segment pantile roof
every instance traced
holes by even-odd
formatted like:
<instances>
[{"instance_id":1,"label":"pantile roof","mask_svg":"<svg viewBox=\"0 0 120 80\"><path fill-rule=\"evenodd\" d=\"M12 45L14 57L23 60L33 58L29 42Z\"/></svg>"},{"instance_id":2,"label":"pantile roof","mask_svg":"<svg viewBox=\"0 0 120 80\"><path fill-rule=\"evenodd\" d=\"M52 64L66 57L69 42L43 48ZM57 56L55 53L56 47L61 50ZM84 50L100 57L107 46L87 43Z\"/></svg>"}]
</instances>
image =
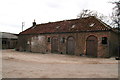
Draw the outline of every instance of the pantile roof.
<instances>
[{"instance_id":1,"label":"pantile roof","mask_svg":"<svg viewBox=\"0 0 120 80\"><path fill-rule=\"evenodd\" d=\"M38 24L35 26L33 26L20 33L21 34L37 34L52 33L60 33L64 32L62 33L67 32L75 32L90 31L106 31L111 30L111 27L106 24L100 20L94 17L95 16L91 16L89 17L77 19L68 20L53 22L46 23L42 24Z\"/></svg>"}]
</instances>

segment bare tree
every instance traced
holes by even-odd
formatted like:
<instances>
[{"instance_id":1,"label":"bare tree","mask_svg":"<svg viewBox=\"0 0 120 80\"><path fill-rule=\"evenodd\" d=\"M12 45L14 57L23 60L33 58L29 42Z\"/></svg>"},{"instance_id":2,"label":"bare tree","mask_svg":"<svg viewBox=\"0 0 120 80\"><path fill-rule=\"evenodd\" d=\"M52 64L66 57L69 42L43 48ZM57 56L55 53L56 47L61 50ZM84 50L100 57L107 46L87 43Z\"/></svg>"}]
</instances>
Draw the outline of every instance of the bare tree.
<instances>
[{"instance_id":1,"label":"bare tree","mask_svg":"<svg viewBox=\"0 0 120 80\"><path fill-rule=\"evenodd\" d=\"M115 6L113 9L112 15L111 18L113 22L113 25L114 23L115 27L118 27L119 29L120 25L120 0L116 2L111 2L116 5Z\"/></svg>"},{"instance_id":2,"label":"bare tree","mask_svg":"<svg viewBox=\"0 0 120 80\"><path fill-rule=\"evenodd\" d=\"M77 18L82 18L86 17L93 16L97 17L98 15L97 11L93 11L86 9L87 10L82 10L80 14L78 14Z\"/></svg>"},{"instance_id":3,"label":"bare tree","mask_svg":"<svg viewBox=\"0 0 120 80\"><path fill-rule=\"evenodd\" d=\"M96 12L94 12L90 10L86 9L87 10L82 10L82 12L80 14L79 13L77 17L80 18L82 18L92 16L96 16Z\"/></svg>"},{"instance_id":4,"label":"bare tree","mask_svg":"<svg viewBox=\"0 0 120 80\"><path fill-rule=\"evenodd\" d=\"M111 21L110 21L109 17L97 12L98 11L92 11L88 9L84 10L82 10L81 13L80 12L77 16L77 18L83 18L91 16L94 16L104 22L109 25L111 25Z\"/></svg>"}]
</instances>

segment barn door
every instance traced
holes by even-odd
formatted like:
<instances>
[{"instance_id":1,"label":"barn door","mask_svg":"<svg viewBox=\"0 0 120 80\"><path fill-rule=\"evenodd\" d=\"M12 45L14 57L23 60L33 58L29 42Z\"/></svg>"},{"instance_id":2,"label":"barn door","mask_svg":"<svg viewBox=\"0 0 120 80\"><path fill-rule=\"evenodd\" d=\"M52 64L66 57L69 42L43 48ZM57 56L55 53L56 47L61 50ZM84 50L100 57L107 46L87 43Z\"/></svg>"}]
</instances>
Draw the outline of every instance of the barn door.
<instances>
[{"instance_id":1,"label":"barn door","mask_svg":"<svg viewBox=\"0 0 120 80\"><path fill-rule=\"evenodd\" d=\"M98 41L96 37L94 36L89 36L86 41L86 51L87 55L93 57L97 57L97 53Z\"/></svg>"},{"instance_id":2,"label":"barn door","mask_svg":"<svg viewBox=\"0 0 120 80\"><path fill-rule=\"evenodd\" d=\"M69 37L67 40L67 48L66 46L67 50L67 54L69 54L73 55L75 50L75 41L73 37Z\"/></svg>"},{"instance_id":3,"label":"barn door","mask_svg":"<svg viewBox=\"0 0 120 80\"><path fill-rule=\"evenodd\" d=\"M51 43L52 41L51 46L51 52L54 52L52 53L57 52L58 52L58 39L55 37L53 37Z\"/></svg>"}]
</instances>

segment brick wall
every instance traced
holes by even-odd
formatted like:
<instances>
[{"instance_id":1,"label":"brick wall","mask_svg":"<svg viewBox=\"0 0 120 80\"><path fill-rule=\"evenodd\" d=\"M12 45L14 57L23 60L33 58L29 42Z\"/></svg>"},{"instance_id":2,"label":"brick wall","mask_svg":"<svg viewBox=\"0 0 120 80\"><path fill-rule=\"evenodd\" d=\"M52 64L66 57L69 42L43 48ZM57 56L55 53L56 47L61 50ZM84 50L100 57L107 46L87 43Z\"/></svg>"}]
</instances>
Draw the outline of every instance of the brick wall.
<instances>
[{"instance_id":1,"label":"brick wall","mask_svg":"<svg viewBox=\"0 0 120 80\"><path fill-rule=\"evenodd\" d=\"M111 55L112 54L113 54L115 50L112 49L115 48L117 44L114 42L118 42L116 41L116 37L115 34L111 34L111 32L83 32L81 33L67 33L61 34L63 33L59 34L52 34L36 35L20 35L19 38L18 42L18 46L17 48L21 51L27 51L36 52L40 52L44 53L51 52L51 41L53 37L57 37L58 39L58 53L66 54L66 49L67 51L66 47L67 43L67 38L71 36L74 38L75 42L75 55L86 54L86 41L87 37L91 36L92 35L96 37L97 37L98 41L97 56L98 57L110 57ZM107 37L107 44L103 44L101 43L102 39L102 37ZM61 41L62 38L66 38L65 39L64 43L62 42ZM49 36L50 40L51 38L50 42L47 40Z\"/></svg>"},{"instance_id":2,"label":"brick wall","mask_svg":"<svg viewBox=\"0 0 120 80\"><path fill-rule=\"evenodd\" d=\"M118 54L118 45L119 47L118 38L118 34L113 32L110 32L110 43L109 41L110 45L110 55L113 56L117 56ZM119 35L119 37L120 37L120 36Z\"/></svg>"}]
</instances>

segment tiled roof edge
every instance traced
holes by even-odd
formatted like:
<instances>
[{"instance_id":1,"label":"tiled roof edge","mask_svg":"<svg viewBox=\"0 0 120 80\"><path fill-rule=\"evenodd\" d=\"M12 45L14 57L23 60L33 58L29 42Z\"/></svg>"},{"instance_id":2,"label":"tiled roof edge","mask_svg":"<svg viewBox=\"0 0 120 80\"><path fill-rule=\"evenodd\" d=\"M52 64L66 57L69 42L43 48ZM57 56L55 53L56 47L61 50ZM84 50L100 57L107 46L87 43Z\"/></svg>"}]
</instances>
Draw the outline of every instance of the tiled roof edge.
<instances>
[{"instance_id":1,"label":"tiled roof edge","mask_svg":"<svg viewBox=\"0 0 120 80\"><path fill-rule=\"evenodd\" d=\"M110 29L112 29L112 27L106 24L106 23L95 17L93 17L97 20L107 28Z\"/></svg>"},{"instance_id":2,"label":"tiled roof edge","mask_svg":"<svg viewBox=\"0 0 120 80\"><path fill-rule=\"evenodd\" d=\"M26 34L19 34L22 35L33 35L46 34L59 34L72 33L77 33L90 32L104 32L113 31L111 30L98 30L100 31L97 30L95 31L85 31L73 32L59 32L47 33L38 33Z\"/></svg>"}]
</instances>

